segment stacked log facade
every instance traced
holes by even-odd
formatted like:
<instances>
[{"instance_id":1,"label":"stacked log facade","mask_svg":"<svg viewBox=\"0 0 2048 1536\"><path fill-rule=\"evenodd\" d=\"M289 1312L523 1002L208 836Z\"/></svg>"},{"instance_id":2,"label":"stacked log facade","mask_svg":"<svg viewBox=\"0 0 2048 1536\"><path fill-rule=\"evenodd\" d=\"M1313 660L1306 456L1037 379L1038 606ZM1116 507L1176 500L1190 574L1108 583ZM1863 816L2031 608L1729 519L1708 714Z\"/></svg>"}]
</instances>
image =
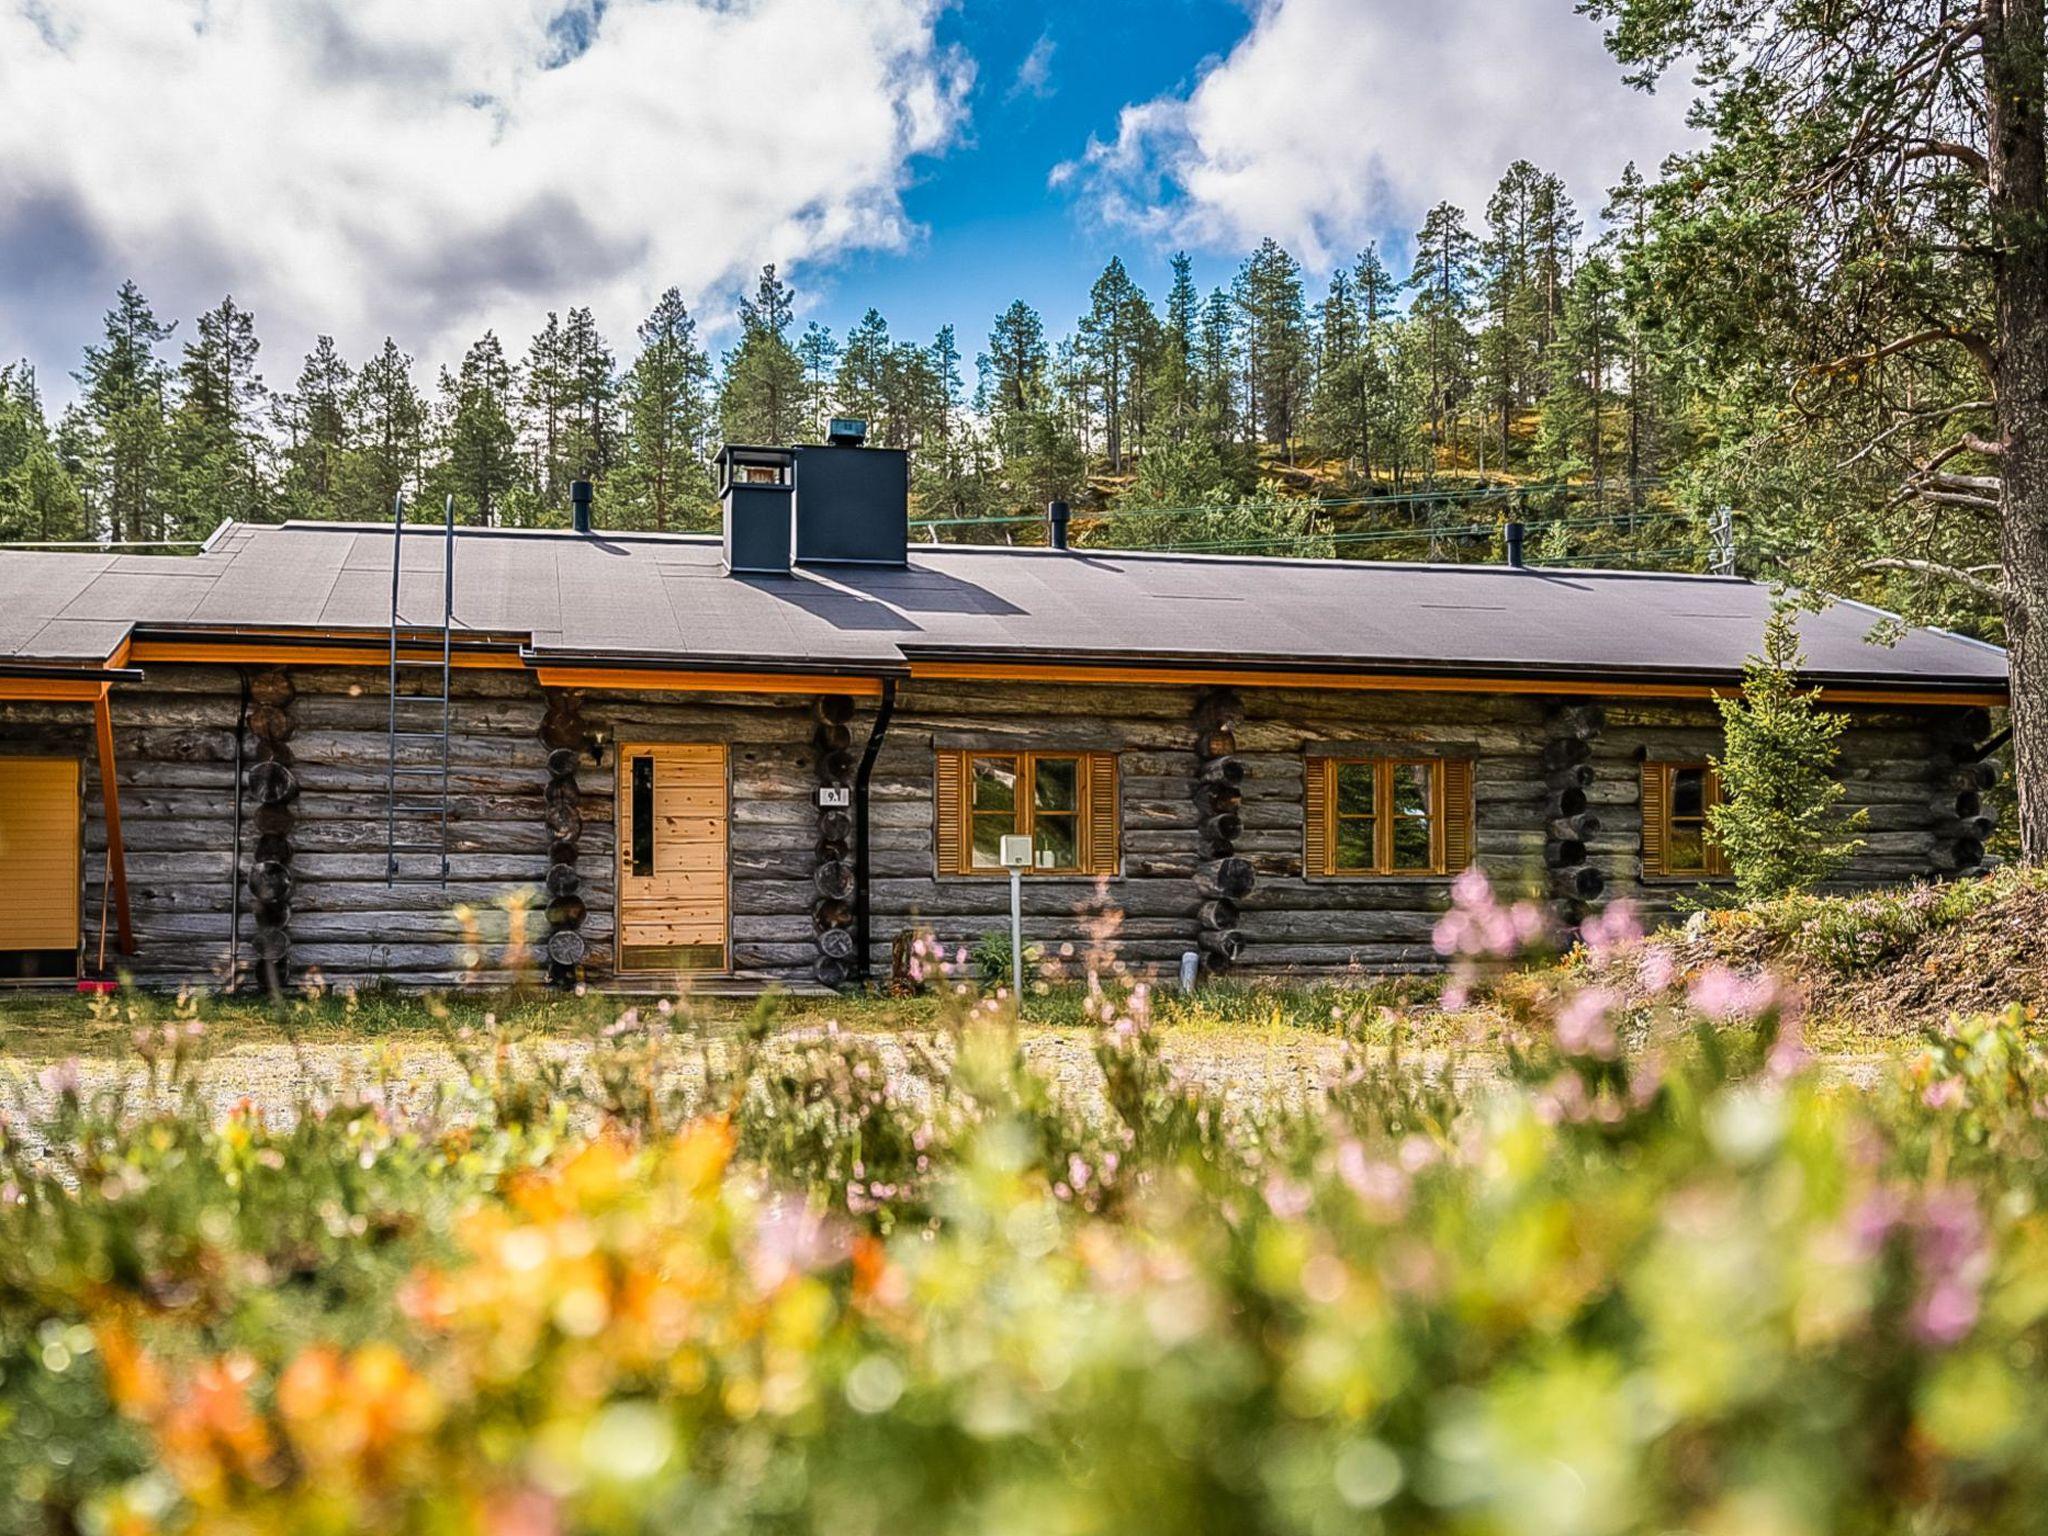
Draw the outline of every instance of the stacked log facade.
<instances>
[{"instance_id":1,"label":"stacked log facade","mask_svg":"<svg viewBox=\"0 0 2048 1536\"><path fill-rule=\"evenodd\" d=\"M240 673L228 666L151 665L145 683L115 689L112 707L138 954L124 964L144 982L226 984L233 954L250 977L279 932L287 983L441 985L579 978L600 985L670 987L675 977L619 977L615 969L617 743L722 742L730 760L730 960L734 978L808 986L843 980L853 957L850 827L818 807L818 788L848 783L874 707L835 697L587 690L572 705L521 673L458 669L452 690L450 885L387 885L384 864L387 707L381 677L369 669L292 667L284 689L253 672L246 720ZM1462 756L1474 762L1474 861L1507 893L1553 899L1567 918L1624 895L1658 915L1679 912L1692 888L1642 877L1640 769L1645 756L1693 761L1719 753L1719 720L1709 702L1563 701L1533 695L1243 688L1227 698L1190 687L918 682L904 685L871 782L871 966L886 976L892 940L914 926L961 945L1007 925L1008 881L935 874L934 754L944 748L1115 752L1122 866L1112 877L1035 877L1024 881L1025 936L1076 975L1092 963L1171 975L1190 951L1245 975L1343 976L1434 967L1431 929L1451 898L1446 878L1322 879L1303 867L1304 766L1310 753ZM1845 804L1868 812L1865 845L1839 877L1840 887L1929 879L1975 866L1988 830L1979 711L1863 707L1841 739ZM89 705L0 703L0 751L74 754L86 764L85 930L91 959L105 850ZM243 863L234 862L237 726L245 730ZM266 906L253 876L271 862L285 866L287 900ZM577 941L573 966L552 947L565 934Z\"/></svg>"},{"instance_id":2,"label":"stacked log facade","mask_svg":"<svg viewBox=\"0 0 2048 1536\"><path fill-rule=\"evenodd\" d=\"M1998 783L1999 769L1989 752L1990 719L1984 710L1963 710L1937 722L1929 769L1933 783L1930 804L1936 838L1932 858L1935 869L1947 876L1962 876L1977 872L1984 865L1986 841L1997 826L1997 810L1985 797Z\"/></svg>"},{"instance_id":3,"label":"stacked log facade","mask_svg":"<svg viewBox=\"0 0 2048 1536\"><path fill-rule=\"evenodd\" d=\"M582 717L581 690L550 691L538 735L547 751L546 827L551 840L546 885L548 931L545 950L549 981L557 987L570 987L582 979L586 947L582 932L587 915L579 863L584 822L580 773L591 739Z\"/></svg>"},{"instance_id":4,"label":"stacked log facade","mask_svg":"<svg viewBox=\"0 0 2048 1536\"><path fill-rule=\"evenodd\" d=\"M1243 700L1234 689L1206 689L1197 700L1194 721L1196 747L1195 796L1199 865L1195 878L1199 898L1196 937L1202 968L1214 975L1226 974L1243 956L1242 903L1253 893L1256 877L1250 862L1237 856L1237 841L1243 835L1244 765L1238 754L1236 729L1244 715Z\"/></svg>"},{"instance_id":5,"label":"stacked log facade","mask_svg":"<svg viewBox=\"0 0 2048 1536\"><path fill-rule=\"evenodd\" d=\"M818 953L812 971L819 984L835 988L845 984L851 976L856 953L854 898L856 886L853 857L854 817L848 806L826 806L821 795L816 818L814 897L811 913ZM855 717L855 701L844 695L821 696L816 705L812 745L817 789L851 792L856 765L850 721Z\"/></svg>"},{"instance_id":6,"label":"stacked log facade","mask_svg":"<svg viewBox=\"0 0 2048 1536\"><path fill-rule=\"evenodd\" d=\"M1567 928L1576 928L1604 894L1607 876L1590 857L1590 850L1604 827L1600 812L1592 803L1590 792L1594 782L1593 745L1605 725L1605 714L1597 705L1558 703L1547 712L1539 808L1546 835L1544 857L1550 894L1559 918Z\"/></svg>"},{"instance_id":7,"label":"stacked log facade","mask_svg":"<svg viewBox=\"0 0 2048 1536\"><path fill-rule=\"evenodd\" d=\"M287 669L270 669L249 678L242 726L246 748L241 816L245 824L243 842L251 851L245 880L253 924L250 964L245 965L238 952L231 962L239 985L241 973L253 972L266 992L279 995L292 984L292 918L295 803L301 793L290 742L295 730L296 685Z\"/></svg>"}]
</instances>

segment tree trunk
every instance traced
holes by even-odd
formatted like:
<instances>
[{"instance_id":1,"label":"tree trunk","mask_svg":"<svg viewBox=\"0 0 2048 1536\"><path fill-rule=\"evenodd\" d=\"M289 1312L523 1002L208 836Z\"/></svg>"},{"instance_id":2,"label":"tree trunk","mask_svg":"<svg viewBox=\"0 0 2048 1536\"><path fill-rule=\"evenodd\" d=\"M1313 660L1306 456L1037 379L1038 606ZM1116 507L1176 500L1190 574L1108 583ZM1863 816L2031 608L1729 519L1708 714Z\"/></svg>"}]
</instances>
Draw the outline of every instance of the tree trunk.
<instances>
[{"instance_id":1,"label":"tree trunk","mask_svg":"<svg viewBox=\"0 0 2048 1536\"><path fill-rule=\"evenodd\" d=\"M1987 0L1983 55L1986 83L1990 205L1998 247L1994 260L1996 321L1994 378L2000 436L2003 443L2001 528L2019 836L2025 862L2048 863L2048 217L2048 145L2044 145L2043 80L2044 0Z\"/></svg>"}]
</instances>

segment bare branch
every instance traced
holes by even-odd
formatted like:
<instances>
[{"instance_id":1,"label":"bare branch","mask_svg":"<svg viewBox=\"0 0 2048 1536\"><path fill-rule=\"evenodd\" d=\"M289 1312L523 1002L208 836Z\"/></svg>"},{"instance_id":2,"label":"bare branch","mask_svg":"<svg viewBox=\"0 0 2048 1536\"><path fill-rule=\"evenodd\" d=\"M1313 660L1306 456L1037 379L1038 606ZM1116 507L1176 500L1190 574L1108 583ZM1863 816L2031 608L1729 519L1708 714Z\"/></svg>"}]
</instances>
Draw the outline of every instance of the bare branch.
<instances>
[{"instance_id":1,"label":"bare branch","mask_svg":"<svg viewBox=\"0 0 2048 1536\"><path fill-rule=\"evenodd\" d=\"M1981 336L1949 326L1937 326L1909 334L1863 352L1845 355L1816 366L1816 371L1830 374L1868 366L1888 357L1917 348L1946 343L1960 345L1973 356L1988 373L1992 369L1993 357L1989 343Z\"/></svg>"},{"instance_id":2,"label":"bare branch","mask_svg":"<svg viewBox=\"0 0 2048 1536\"><path fill-rule=\"evenodd\" d=\"M1948 141L1928 140L1906 146L1901 151L1901 159L1908 161L1938 158L1954 160L1969 169L1978 181L1989 183L1989 166L1987 156L1967 144Z\"/></svg>"},{"instance_id":3,"label":"bare branch","mask_svg":"<svg viewBox=\"0 0 2048 1536\"><path fill-rule=\"evenodd\" d=\"M2000 477L1959 475L1945 472L1929 472L1917 477L1921 482L1944 490L1981 492L1995 496L2003 489Z\"/></svg>"},{"instance_id":4,"label":"bare branch","mask_svg":"<svg viewBox=\"0 0 2048 1536\"><path fill-rule=\"evenodd\" d=\"M1907 488L1905 495L1934 503L1960 506L1997 513L2002 510L1999 501L1968 493L1923 489L1916 486Z\"/></svg>"},{"instance_id":5,"label":"bare branch","mask_svg":"<svg viewBox=\"0 0 2048 1536\"><path fill-rule=\"evenodd\" d=\"M1968 569L1928 560L1904 557L1872 558L1861 563L1860 569L1867 571L1895 570L1927 575L1956 584L1994 601L2003 602L2006 594L2002 584L1987 580Z\"/></svg>"},{"instance_id":6,"label":"bare branch","mask_svg":"<svg viewBox=\"0 0 2048 1536\"><path fill-rule=\"evenodd\" d=\"M1960 440L1969 451L1985 456L1996 458L2003 457L2008 453L2007 445L2004 441L1985 439L1973 433L1964 432Z\"/></svg>"}]
</instances>

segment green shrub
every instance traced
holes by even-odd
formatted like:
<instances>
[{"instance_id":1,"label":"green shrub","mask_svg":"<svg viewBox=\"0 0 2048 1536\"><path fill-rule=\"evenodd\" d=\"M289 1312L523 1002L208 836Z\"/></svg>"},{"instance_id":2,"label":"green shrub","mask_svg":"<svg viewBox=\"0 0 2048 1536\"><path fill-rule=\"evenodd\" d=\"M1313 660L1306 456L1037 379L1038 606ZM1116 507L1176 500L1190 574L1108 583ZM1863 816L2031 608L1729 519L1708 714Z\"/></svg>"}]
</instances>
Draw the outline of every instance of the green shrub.
<instances>
[{"instance_id":1,"label":"green shrub","mask_svg":"<svg viewBox=\"0 0 2048 1536\"><path fill-rule=\"evenodd\" d=\"M1794 616L1782 606L1767 620L1761 655L1746 660L1741 695L1716 699L1724 729L1724 754L1717 762L1725 799L1708 810L1714 838L1725 854L1742 897L1753 902L1807 889L1834 874L1862 843L1853 836L1864 815L1845 815L1838 806L1844 790L1833 774L1847 717L1819 709L1813 692L1799 689L1795 679L1802 660Z\"/></svg>"},{"instance_id":2,"label":"green shrub","mask_svg":"<svg viewBox=\"0 0 2048 1536\"><path fill-rule=\"evenodd\" d=\"M1270 1103L1183 1073L1142 987L1090 990L1098 1075L1054 1084L1033 1071L1002 1007L944 988L927 1034L873 1038L763 1010L734 1029L710 1028L684 1008L632 1009L568 1054L485 1030L461 1041L468 1080L434 1106L401 1111L390 1079L307 1099L287 1118L211 1111L189 1020L147 1040L149 1081L91 1092L54 1067L0 1145L0 1531L960 1531L1233 1532L2032 1531L2047 1491L2048 1057L2016 1016L1940 1036L1882 1092L1847 1094L1802 1069L1797 1024L1770 980L1709 969L1623 1007L1616 967L1647 968L1619 922L1589 930L1575 988L1504 987L1506 1078L1474 1093L1448 1064L1364 1045L1344 1008L1323 1092ZM1539 930L1464 881L1443 942L1467 984L1512 973Z\"/></svg>"}]
</instances>

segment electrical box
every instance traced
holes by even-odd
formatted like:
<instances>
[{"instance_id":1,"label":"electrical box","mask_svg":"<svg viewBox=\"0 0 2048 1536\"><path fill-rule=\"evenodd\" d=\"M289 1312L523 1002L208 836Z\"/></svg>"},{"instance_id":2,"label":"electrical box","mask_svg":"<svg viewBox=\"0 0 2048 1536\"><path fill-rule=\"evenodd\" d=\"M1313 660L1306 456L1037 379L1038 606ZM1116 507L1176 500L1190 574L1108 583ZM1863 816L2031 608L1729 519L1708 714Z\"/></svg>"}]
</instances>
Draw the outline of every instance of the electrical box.
<instances>
[{"instance_id":1,"label":"electrical box","mask_svg":"<svg viewBox=\"0 0 2048 1536\"><path fill-rule=\"evenodd\" d=\"M851 788L844 786L822 786L815 791L816 805L821 809L845 809L851 806Z\"/></svg>"},{"instance_id":2,"label":"electrical box","mask_svg":"<svg viewBox=\"0 0 2048 1536\"><path fill-rule=\"evenodd\" d=\"M1033 867L1034 862L1032 841L1030 837L1021 835L1006 835L1001 838L1000 849L1000 862L1004 868L1024 869Z\"/></svg>"}]
</instances>

